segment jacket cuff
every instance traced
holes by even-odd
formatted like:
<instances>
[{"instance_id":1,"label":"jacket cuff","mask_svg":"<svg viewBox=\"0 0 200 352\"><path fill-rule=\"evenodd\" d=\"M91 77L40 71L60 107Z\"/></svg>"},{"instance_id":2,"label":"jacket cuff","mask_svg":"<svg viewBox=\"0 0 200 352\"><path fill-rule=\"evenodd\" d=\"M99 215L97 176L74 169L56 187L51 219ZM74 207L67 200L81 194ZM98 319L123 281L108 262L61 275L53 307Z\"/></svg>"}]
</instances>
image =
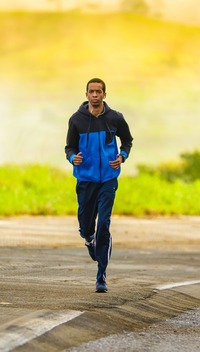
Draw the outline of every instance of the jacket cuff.
<instances>
[{"instance_id":1,"label":"jacket cuff","mask_svg":"<svg viewBox=\"0 0 200 352\"><path fill-rule=\"evenodd\" d=\"M72 154L69 159L70 163L73 164L73 159L76 154Z\"/></svg>"},{"instance_id":2,"label":"jacket cuff","mask_svg":"<svg viewBox=\"0 0 200 352\"><path fill-rule=\"evenodd\" d=\"M124 151L122 151L122 153L121 151L119 155L121 155L123 159L123 163L124 163L128 156L128 154Z\"/></svg>"}]
</instances>

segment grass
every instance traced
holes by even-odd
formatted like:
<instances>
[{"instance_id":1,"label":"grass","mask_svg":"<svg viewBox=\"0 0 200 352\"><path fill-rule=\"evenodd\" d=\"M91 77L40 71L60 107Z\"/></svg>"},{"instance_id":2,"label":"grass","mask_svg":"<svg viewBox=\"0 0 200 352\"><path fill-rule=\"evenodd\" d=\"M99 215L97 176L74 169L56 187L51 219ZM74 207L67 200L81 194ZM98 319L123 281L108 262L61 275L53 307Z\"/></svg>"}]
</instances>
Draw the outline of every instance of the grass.
<instances>
[{"instance_id":1,"label":"grass","mask_svg":"<svg viewBox=\"0 0 200 352\"><path fill-rule=\"evenodd\" d=\"M115 214L120 214L140 216L145 215L173 215L175 214L200 215L200 180L197 180L189 184L185 183L181 180L176 180L173 184L161 178L157 175L153 175L142 174L137 178L125 177L121 179L120 187L116 199L114 210Z\"/></svg>"},{"instance_id":2,"label":"grass","mask_svg":"<svg viewBox=\"0 0 200 352\"><path fill-rule=\"evenodd\" d=\"M51 215L72 214L76 213L75 183L75 181L72 177L58 169L46 166L31 165L21 166L14 166L9 165L0 167L0 214L5 216L12 215L28 214L33 215Z\"/></svg>"},{"instance_id":3,"label":"grass","mask_svg":"<svg viewBox=\"0 0 200 352\"><path fill-rule=\"evenodd\" d=\"M75 189L76 181L71 175L57 168L53 168L48 166L35 165L21 165L23 166L11 165L5 165L0 167L0 216L6 216L27 214L30 215L75 215L77 211L77 205ZM172 183L163 179L158 175L151 175L143 173L138 177L121 177L119 180L119 186L116 197L113 213L121 215L132 215L136 216L151 215L168 215L177 214L200 215L200 179L190 183L186 183L180 179Z\"/></svg>"}]
</instances>

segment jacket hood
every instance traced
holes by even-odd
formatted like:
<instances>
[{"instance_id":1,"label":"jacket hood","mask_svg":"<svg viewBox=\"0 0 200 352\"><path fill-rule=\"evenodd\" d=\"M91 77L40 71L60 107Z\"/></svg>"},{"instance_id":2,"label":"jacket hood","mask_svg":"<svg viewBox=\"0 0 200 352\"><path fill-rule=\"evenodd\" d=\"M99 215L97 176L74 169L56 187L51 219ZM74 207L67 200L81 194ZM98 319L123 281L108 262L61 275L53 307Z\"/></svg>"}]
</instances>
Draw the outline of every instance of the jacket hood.
<instances>
[{"instance_id":1,"label":"jacket hood","mask_svg":"<svg viewBox=\"0 0 200 352\"><path fill-rule=\"evenodd\" d=\"M79 112L85 115L89 116L89 121L87 133L87 140L86 149L88 146L89 138L89 134L90 130L91 120L93 115L89 112L88 107L88 101L86 101L79 107L78 112ZM107 123L105 118L104 118L108 111L111 110L105 102L103 102L104 107L104 111L99 115L98 116L102 115L102 116L104 119L106 127L110 133L112 139L112 136L108 123Z\"/></svg>"},{"instance_id":2,"label":"jacket hood","mask_svg":"<svg viewBox=\"0 0 200 352\"><path fill-rule=\"evenodd\" d=\"M91 115L88 109L88 103L89 105L88 101L86 101L82 103L78 110L78 112L80 112L84 114L84 115L91 116ZM108 105L104 102L103 103L105 110L103 114L106 114L110 109Z\"/></svg>"}]
</instances>

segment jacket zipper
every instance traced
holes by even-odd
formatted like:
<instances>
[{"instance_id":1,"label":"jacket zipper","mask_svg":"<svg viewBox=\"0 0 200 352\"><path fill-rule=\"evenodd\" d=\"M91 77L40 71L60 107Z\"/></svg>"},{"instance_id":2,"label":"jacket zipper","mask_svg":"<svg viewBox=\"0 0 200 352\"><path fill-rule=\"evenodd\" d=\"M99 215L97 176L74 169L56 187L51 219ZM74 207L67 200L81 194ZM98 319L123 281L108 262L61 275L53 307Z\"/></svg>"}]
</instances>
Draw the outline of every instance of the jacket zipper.
<instances>
[{"instance_id":1,"label":"jacket zipper","mask_svg":"<svg viewBox=\"0 0 200 352\"><path fill-rule=\"evenodd\" d=\"M100 139L100 132L98 132L99 136L99 149L100 163L100 184L101 182L101 152Z\"/></svg>"}]
</instances>

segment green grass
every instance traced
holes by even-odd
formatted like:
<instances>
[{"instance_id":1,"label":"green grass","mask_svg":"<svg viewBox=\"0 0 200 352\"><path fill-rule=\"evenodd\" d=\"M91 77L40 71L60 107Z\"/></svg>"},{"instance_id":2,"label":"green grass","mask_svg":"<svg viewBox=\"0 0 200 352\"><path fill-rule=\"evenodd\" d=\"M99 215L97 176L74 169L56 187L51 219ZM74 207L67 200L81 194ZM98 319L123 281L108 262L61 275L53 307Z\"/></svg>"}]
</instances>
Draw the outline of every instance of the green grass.
<instances>
[{"instance_id":1,"label":"green grass","mask_svg":"<svg viewBox=\"0 0 200 352\"><path fill-rule=\"evenodd\" d=\"M76 214L75 182L75 179L61 171L61 170L46 166L31 165L21 166L14 166L8 165L0 167L0 214L5 216L10 215L30 214L33 215L47 215Z\"/></svg>"},{"instance_id":2,"label":"green grass","mask_svg":"<svg viewBox=\"0 0 200 352\"><path fill-rule=\"evenodd\" d=\"M116 214L134 215L138 216L147 215L171 215L175 214L200 215L200 179L188 184L183 182L182 180L176 180L173 184L163 179L156 175L141 174L140 176L135 178L127 177L122 178L120 184L119 191L117 194L114 210Z\"/></svg>"},{"instance_id":3,"label":"green grass","mask_svg":"<svg viewBox=\"0 0 200 352\"><path fill-rule=\"evenodd\" d=\"M30 165L19 166L11 165L5 165L0 167L0 216L6 216L27 214L30 215L75 215L77 211L77 203L75 190L76 182L73 176L57 168L53 168L48 166ZM178 180L172 183L163 179L158 175L151 175L143 173L138 177L120 177L119 182L119 187L117 192L113 213L121 215L132 215L136 216L151 215L168 215L177 214L200 215L200 179L190 183Z\"/></svg>"}]
</instances>

